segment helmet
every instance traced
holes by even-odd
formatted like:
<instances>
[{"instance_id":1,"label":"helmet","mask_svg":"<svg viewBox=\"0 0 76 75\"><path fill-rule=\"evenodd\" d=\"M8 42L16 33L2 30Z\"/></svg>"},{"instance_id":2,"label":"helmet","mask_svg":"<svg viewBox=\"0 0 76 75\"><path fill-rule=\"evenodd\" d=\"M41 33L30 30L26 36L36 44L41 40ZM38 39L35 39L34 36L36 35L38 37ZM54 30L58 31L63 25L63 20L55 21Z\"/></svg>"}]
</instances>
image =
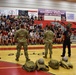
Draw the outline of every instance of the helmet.
<instances>
[{"instance_id":1,"label":"helmet","mask_svg":"<svg viewBox=\"0 0 76 75\"><path fill-rule=\"evenodd\" d=\"M44 64L44 61L41 57L38 61L39 64Z\"/></svg>"}]
</instances>

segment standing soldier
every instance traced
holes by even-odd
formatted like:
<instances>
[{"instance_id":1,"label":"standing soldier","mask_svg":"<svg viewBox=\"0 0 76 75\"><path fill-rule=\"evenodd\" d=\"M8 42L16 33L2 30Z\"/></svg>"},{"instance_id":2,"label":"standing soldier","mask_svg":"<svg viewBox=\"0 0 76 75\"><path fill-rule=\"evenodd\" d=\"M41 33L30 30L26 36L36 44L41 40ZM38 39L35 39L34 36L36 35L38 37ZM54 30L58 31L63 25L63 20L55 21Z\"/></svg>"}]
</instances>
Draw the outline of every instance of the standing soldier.
<instances>
[{"instance_id":1,"label":"standing soldier","mask_svg":"<svg viewBox=\"0 0 76 75\"><path fill-rule=\"evenodd\" d=\"M30 60L28 55L27 46L28 48L27 43L28 35L28 31L25 29L24 24L21 24L21 28L20 29L16 31L14 39L15 39L16 42L17 40L17 48L16 59L14 60L19 61L20 53L22 45L23 46L24 52L25 58L26 56L26 61L29 61Z\"/></svg>"},{"instance_id":2,"label":"standing soldier","mask_svg":"<svg viewBox=\"0 0 76 75\"><path fill-rule=\"evenodd\" d=\"M50 31L50 26L47 27L49 28L45 31L44 36L45 49L45 56L42 57L47 58L48 50L49 48L50 57L51 59L52 55L52 46L54 37L54 33L53 33L51 29Z\"/></svg>"}]
</instances>

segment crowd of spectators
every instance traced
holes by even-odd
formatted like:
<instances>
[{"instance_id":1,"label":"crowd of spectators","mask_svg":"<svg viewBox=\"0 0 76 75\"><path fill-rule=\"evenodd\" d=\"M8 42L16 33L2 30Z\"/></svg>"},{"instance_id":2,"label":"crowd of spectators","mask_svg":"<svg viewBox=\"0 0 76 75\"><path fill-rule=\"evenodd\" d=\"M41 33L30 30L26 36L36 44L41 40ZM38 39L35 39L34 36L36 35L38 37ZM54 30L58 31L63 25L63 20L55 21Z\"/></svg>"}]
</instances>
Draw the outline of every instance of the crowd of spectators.
<instances>
[{"instance_id":1,"label":"crowd of spectators","mask_svg":"<svg viewBox=\"0 0 76 75\"><path fill-rule=\"evenodd\" d=\"M14 40L14 35L17 29L18 30L20 28L20 24L23 23L25 23L23 24L27 27L26 28L29 32L29 37L28 44L33 44L31 45L40 44L44 44L43 38L45 30L47 30L48 23L45 28L44 27L43 29L41 24L34 24L35 19L36 20L39 20L41 18L36 19L38 18L36 17L31 16L31 18L28 16L19 16L9 15L7 16L0 16L0 45L7 45L12 44L10 45L15 45L16 43ZM59 41L59 37L60 39L63 33L62 29L61 31L61 26L51 25L51 23L48 25L50 25L50 29L55 33L55 38L54 43L62 43L60 42Z\"/></svg>"}]
</instances>

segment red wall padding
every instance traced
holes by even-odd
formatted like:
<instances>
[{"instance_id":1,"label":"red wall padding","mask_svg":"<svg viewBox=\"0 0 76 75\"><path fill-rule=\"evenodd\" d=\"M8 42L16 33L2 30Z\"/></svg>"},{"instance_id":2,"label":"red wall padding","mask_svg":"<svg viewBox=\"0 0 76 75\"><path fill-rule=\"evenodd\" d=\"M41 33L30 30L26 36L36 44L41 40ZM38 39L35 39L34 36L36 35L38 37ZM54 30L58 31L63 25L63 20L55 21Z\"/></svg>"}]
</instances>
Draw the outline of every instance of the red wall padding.
<instances>
[{"instance_id":1,"label":"red wall padding","mask_svg":"<svg viewBox=\"0 0 76 75\"><path fill-rule=\"evenodd\" d=\"M35 24L39 24L42 23L44 25L42 26L43 28L47 25L46 24L50 25L52 21L53 23L54 21L49 20L45 20L41 21L35 20L34 22ZM62 25L65 26L67 26L65 25L69 23L67 22L57 21ZM72 24L72 28L76 28L76 22L69 22Z\"/></svg>"}]
</instances>

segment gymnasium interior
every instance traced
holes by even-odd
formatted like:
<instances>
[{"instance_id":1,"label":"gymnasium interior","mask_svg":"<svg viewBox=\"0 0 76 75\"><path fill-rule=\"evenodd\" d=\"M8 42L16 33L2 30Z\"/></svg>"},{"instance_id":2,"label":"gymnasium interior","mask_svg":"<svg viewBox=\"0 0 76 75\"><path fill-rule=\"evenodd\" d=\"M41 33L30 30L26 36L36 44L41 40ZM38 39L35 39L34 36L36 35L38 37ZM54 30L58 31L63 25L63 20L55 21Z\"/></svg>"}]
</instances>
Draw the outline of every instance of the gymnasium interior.
<instances>
[{"instance_id":1,"label":"gymnasium interior","mask_svg":"<svg viewBox=\"0 0 76 75\"><path fill-rule=\"evenodd\" d=\"M0 0L0 75L76 75L76 60L75 55L76 55L75 51L76 47L76 0ZM43 58L45 50L45 46L43 37L45 30L46 32L47 26L50 26L51 28L55 33L56 36L58 31L62 37L62 33L66 30L66 26L67 24L71 24L71 32L72 32L70 40L71 40L71 57L68 57L68 49L66 46L66 52L65 57L67 57L69 63L70 62L73 66L73 67L69 69L65 68L61 66L59 66L59 69L54 69L50 67L49 66L49 71L38 71L36 70L32 72L28 72L21 67L25 64L26 60L24 55L24 51L23 46L21 49L19 61L17 61L15 60L16 56L17 48L16 50L17 43L14 39L14 35L17 29L18 30L19 28L19 23L22 22L26 25L26 27L29 31L30 39L29 37L28 44L28 53L30 60L32 60L34 62L39 59L42 58L47 66L48 64L48 63L51 59L49 56L49 52L48 50L48 54L47 58ZM62 53L63 47L63 43L59 38L55 38L54 43L53 41L52 53L52 59L59 61L59 63L62 59L61 55ZM33 34L35 35L32 35Z\"/></svg>"}]
</instances>

